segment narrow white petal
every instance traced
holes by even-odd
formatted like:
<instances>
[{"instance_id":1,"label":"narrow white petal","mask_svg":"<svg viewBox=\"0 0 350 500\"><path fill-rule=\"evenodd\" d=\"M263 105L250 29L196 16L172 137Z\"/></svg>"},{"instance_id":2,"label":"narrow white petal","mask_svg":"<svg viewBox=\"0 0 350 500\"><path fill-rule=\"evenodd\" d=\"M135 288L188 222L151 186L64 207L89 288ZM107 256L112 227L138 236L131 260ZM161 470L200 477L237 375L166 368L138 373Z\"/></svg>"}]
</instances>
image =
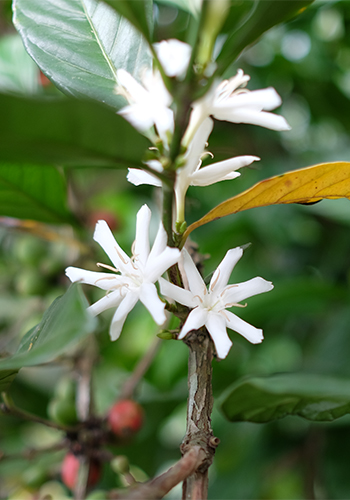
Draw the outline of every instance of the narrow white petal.
<instances>
[{"instance_id":1,"label":"narrow white petal","mask_svg":"<svg viewBox=\"0 0 350 500\"><path fill-rule=\"evenodd\" d=\"M231 180L241 174L234 172L234 171L250 164L255 161L260 161L259 157L246 155L248 156L239 156L203 167L197 171L192 176L192 180L191 185L200 186L207 186L220 181L226 180L229 175Z\"/></svg>"},{"instance_id":2,"label":"narrow white petal","mask_svg":"<svg viewBox=\"0 0 350 500\"><path fill-rule=\"evenodd\" d=\"M183 339L190 331L199 329L206 323L208 315L208 310L198 307L191 311L177 339Z\"/></svg>"},{"instance_id":3,"label":"narrow white petal","mask_svg":"<svg viewBox=\"0 0 350 500\"><path fill-rule=\"evenodd\" d=\"M190 289L193 294L202 297L206 292L207 288L197 268L188 252L185 248L182 252L183 258L184 268L189 286Z\"/></svg>"},{"instance_id":4,"label":"narrow white petal","mask_svg":"<svg viewBox=\"0 0 350 500\"><path fill-rule=\"evenodd\" d=\"M147 102L144 102L139 104L140 103L131 104L125 107L118 111L118 114L122 116L137 130L142 133L143 133L150 129L154 124L153 110L148 107Z\"/></svg>"},{"instance_id":5,"label":"narrow white petal","mask_svg":"<svg viewBox=\"0 0 350 500\"><path fill-rule=\"evenodd\" d=\"M68 278L73 282L80 282L82 283L96 286L104 290L111 290L122 283L124 281L123 277L115 274L99 272L95 272L73 267L68 267L65 272Z\"/></svg>"},{"instance_id":6,"label":"narrow white petal","mask_svg":"<svg viewBox=\"0 0 350 500\"><path fill-rule=\"evenodd\" d=\"M232 342L228 336L226 329L226 322L225 318L221 315L213 312L209 312L207 320L205 325L214 343L218 358L223 359L226 357L232 345Z\"/></svg>"},{"instance_id":7,"label":"narrow white petal","mask_svg":"<svg viewBox=\"0 0 350 500\"><path fill-rule=\"evenodd\" d=\"M117 69L117 78L118 84L125 88L125 89L130 96L133 102L142 102L147 99L147 91L143 87L143 86L138 83L130 73L123 69Z\"/></svg>"},{"instance_id":8,"label":"narrow white petal","mask_svg":"<svg viewBox=\"0 0 350 500\"><path fill-rule=\"evenodd\" d=\"M127 316L133 308L137 302L139 297L138 298L138 293L131 292L129 291L123 299L120 304L113 317L110 327L110 336L112 341L116 340L120 335L122 329Z\"/></svg>"},{"instance_id":9,"label":"narrow white petal","mask_svg":"<svg viewBox=\"0 0 350 500\"><path fill-rule=\"evenodd\" d=\"M165 303L161 301L158 295L157 290L155 285L150 283L144 283L141 287L139 299L144 305L148 310L152 316L154 320L158 325L162 325L166 320L166 316L164 311L165 307Z\"/></svg>"},{"instance_id":10,"label":"narrow white petal","mask_svg":"<svg viewBox=\"0 0 350 500\"><path fill-rule=\"evenodd\" d=\"M143 184L152 185L157 187L161 187L162 183L160 179L150 173L140 169L129 168L128 171L127 179L128 181L136 186L143 185Z\"/></svg>"},{"instance_id":11,"label":"narrow white petal","mask_svg":"<svg viewBox=\"0 0 350 500\"><path fill-rule=\"evenodd\" d=\"M147 281L153 283L159 279L162 275L166 271L172 266L177 263L180 257L181 253L179 250L180 249L167 247L157 258L148 259L145 272L145 277Z\"/></svg>"},{"instance_id":12,"label":"narrow white petal","mask_svg":"<svg viewBox=\"0 0 350 500\"><path fill-rule=\"evenodd\" d=\"M267 281L260 277L257 277L242 283L237 284L233 287L228 286L223 295L223 301L228 304L231 303L238 303L252 296L270 291L274 288L272 282Z\"/></svg>"},{"instance_id":13,"label":"narrow white petal","mask_svg":"<svg viewBox=\"0 0 350 500\"><path fill-rule=\"evenodd\" d=\"M123 297L120 293L120 290L115 290L115 291L111 293L106 295L99 300L93 304L87 309L91 314L95 316L106 310L110 308L118 307Z\"/></svg>"},{"instance_id":14,"label":"narrow white petal","mask_svg":"<svg viewBox=\"0 0 350 500\"><path fill-rule=\"evenodd\" d=\"M243 251L241 247L237 247L228 251L213 275L210 282L210 290L215 292L220 293L227 284L233 269L243 254Z\"/></svg>"},{"instance_id":15,"label":"narrow white petal","mask_svg":"<svg viewBox=\"0 0 350 500\"><path fill-rule=\"evenodd\" d=\"M133 251L137 261L145 265L150 251L149 234L149 228L151 217L151 211L145 203L137 213L136 228L134 247Z\"/></svg>"},{"instance_id":16,"label":"narrow white petal","mask_svg":"<svg viewBox=\"0 0 350 500\"><path fill-rule=\"evenodd\" d=\"M105 221L101 220L97 222L93 238L102 248L108 256L111 261L116 268L121 270L125 272L127 269L127 264L129 263L130 259L127 254L123 251L116 241L109 227Z\"/></svg>"},{"instance_id":17,"label":"narrow white petal","mask_svg":"<svg viewBox=\"0 0 350 500\"><path fill-rule=\"evenodd\" d=\"M171 283L163 278L159 278L160 292L166 297L174 300L179 303L188 307L192 308L197 305L193 298L193 294L188 290L179 287Z\"/></svg>"},{"instance_id":18,"label":"narrow white petal","mask_svg":"<svg viewBox=\"0 0 350 500\"><path fill-rule=\"evenodd\" d=\"M227 318L227 327L235 331L244 337L250 342L254 344L261 343L263 339L263 331L254 327L229 311L225 311L225 315Z\"/></svg>"},{"instance_id":19,"label":"narrow white petal","mask_svg":"<svg viewBox=\"0 0 350 500\"><path fill-rule=\"evenodd\" d=\"M250 108L254 108L258 110L272 110L280 106L282 102L281 98L274 88L270 87L269 88L250 91L250 92L235 94L227 99L225 103L228 107L237 108L246 107Z\"/></svg>"},{"instance_id":20,"label":"narrow white petal","mask_svg":"<svg viewBox=\"0 0 350 500\"><path fill-rule=\"evenodd\" d=\"M226 109L220 110L220 112L214 114L215 118L236 123L244 123L257 125L265 127L274 130L282 131L285 130L290 130L290 127L284 117L271 113L252 109L248 108L237 108L231 114L230 110Z\"/></svg>"},{"instance_id":21,"label":"narrow white petal","mask_svg":"<svg viewBox=\"0 0 350 500\"><path fill-rule=\"evenodd\" d=\"M186 160L186 164L183 168L187 175L191 174L197 169L201 156L205 149L209 136L212 131L214 124L213 120L208 117L203 120L195 134L193 139L189 147Z\"/></svg>"},{"instance_id":22,"label":"narrow white petal","mask_svg":"<svg viewBox=\"0 0 350 500\"><path fill-rule=\"evenodd\" d=\"M162 222L161 221L151 250L149 255L148 262L152 262L159 257L166 248L167 244L167 234L165 230Z\"/></svg>"}]
</instances>

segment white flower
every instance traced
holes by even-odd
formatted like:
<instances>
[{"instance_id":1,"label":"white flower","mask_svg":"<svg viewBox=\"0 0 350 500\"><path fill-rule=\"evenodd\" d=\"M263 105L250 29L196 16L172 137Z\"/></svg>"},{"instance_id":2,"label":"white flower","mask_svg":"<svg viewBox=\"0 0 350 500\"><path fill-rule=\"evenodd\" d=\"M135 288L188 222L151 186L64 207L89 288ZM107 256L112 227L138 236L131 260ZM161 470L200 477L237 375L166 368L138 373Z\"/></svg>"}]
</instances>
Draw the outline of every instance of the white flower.
<instances>
[{"instance_id":1,"label":"white flower","mask_svg":"<svg viewBox=\"0 0 350 500\"><path fill-rule=\"evenodd\" d=\"M168 135L173 133L174 125L174 119L173 112L169 107L172 102L172 98L165 86L159 71L146 70L142 76L142 85L135 80L132 75L123 69L117 70L118 85L116 88L116 92L124 96L127 100L129 104L118 112L138 130L142 133L147 133L154 126L159 137L166 145L168 142Z\"/></svg>"},{"instance_id":2,"label":"white flower","mask_svg":"<svg viewBox=\"0 0 350 500\"><path fill-rule=\"evenodd\" d=\"M166 75L170 77L180 77L184 75L190 61L192 49L191 46L176 39L170 39L168 40L164 40L158 43L153 44L154 49Z\"/></svg>"},{"instance_id":3,"label":"white flower","mask_svg":"<svg viewBox=\"0 0 350 500\"><path fill-rule=\"evenodd\" d=\"M207 117L200 125L192 141L189 146L185 159L185 165L176 171L175 191L177 222L184 222L184 216L185 196L189 186L208 186L220 181L234 179L241 174L235 171L254 162L261 159L250 155L235 157L200 168L202 164L202 156L207 153L204 153L208 138L213 128L213 120ZM129 169L128 180L135 185L146 184L157 186L161 186L161 182L156 176L151 173L136 169ZM162 172L162 167L159 161L153 160L147 163L149 167L158 172Z\"/></svg>"},{"instance_id":4,"label":"white flower","mask_svg":"<svg viewBox=\"0 0 350 500\"><path fill-rule=\"evenodd\" d=\"M164 323L166 319L164 310L165 305L158 296L155 283L165 271L179 260L180 253L178 249L167 247L167 235L161 223L152 248L150 251L149 234L149 227L151 216L151 212L147 205L143 205L137 215L135 240L132 246L132 254L131 258L121 249L105 221L98 221L95 228L94 239L103 249L110 259L114 267L103 264L97 265L110 270L114 273L94 272L72 267L66 268L66 274L72 282L79 282L96 286L107 291L106 295L88 308L93 315L97 315L109 308L116 308L110 328L110 338L115 341L119 336L128 313L132 310L139 299L149 311L156 323L160 325Z\"/></svg>"},{"instance_id":5,"label":"white flower","mask_svg":"<svg viewBox=\"0 0 350 500\"><path fill-rule=\"evenodd\" d=\"M227 334L226 328L232 329L243 336L251 343L260 343L263 339L263 332L244 321L227 309L233 307L245 307L238 303L249 297L265 292L270 291L273 287L272 283L267 281L259 276L243 283L231 285L227 285L229 278L234 267L243 254L242 248L238 247L228 251L226 255L214 273L208 289L190 256L187 251L183 249L183 258L184 268L189 287L189 291L174 285L162 278L159 281L162 294L192 309L177 338L182 339L192 330L197 330L205 325L215 345L217 356L222 359L226 357L231 347L232 343Z\"/></svg>"},{"instance_id":6,"label":"white flower","mask_svg":"<svg viewBox=\"0 0 350 500\"><path fill-rule=\"evenodd\" d=\"M243 71L239 69L236 75L229 80L225 80L218 84L215 82L210 90L201 98L192 104L193 110L191 114L190 123L186 132L184 142L186 145L191 140L195 132L206 117L211 116L219 120L227 121L235 123L245 123L259 125L274 130L282 131L291 129L284 117L272 113L266 112L272 110L281 105L281 99L273 87L257 90L249 91L245 87L250 78L250 75L244 75Z\"/></svg>"}]
</instances>

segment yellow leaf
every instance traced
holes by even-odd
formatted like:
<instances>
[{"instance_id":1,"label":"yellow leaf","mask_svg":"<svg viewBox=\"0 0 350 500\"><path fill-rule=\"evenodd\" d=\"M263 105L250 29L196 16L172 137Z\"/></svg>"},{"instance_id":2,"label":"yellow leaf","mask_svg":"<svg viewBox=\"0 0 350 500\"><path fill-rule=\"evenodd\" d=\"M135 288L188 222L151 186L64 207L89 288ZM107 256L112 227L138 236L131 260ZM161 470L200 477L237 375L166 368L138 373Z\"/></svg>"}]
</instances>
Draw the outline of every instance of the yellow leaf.
<instances>
[{"instance_id":1,"label":"yellow leaf","mask_svg":"<svg viewBox=\"0 0 350 500\"><path fill-rule=\"evenodd\" d=\"M334 162L330 163L324 163L297 170L267 179L258 183L251 188L236 196L225 201L217 206L196 222L189 226L183 236L182 243L194 229L214 220L232 214L248 209L278 204L305 203L312 203L326 198L331 199L350 198L350 162Z\"/></svg>"}]
</instances>

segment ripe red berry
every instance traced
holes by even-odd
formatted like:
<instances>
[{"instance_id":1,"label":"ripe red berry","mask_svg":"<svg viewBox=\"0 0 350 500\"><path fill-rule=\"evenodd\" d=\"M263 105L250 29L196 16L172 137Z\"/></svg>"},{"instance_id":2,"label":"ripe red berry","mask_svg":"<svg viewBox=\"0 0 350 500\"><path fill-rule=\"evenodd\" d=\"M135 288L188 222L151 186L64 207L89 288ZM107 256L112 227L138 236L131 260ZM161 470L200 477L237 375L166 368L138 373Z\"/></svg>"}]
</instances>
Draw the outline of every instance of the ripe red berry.
<instances>
[{"instance_id":1,"label":"ripe red berry","mask_svg":"<svg viewBox=\"0 0 350 500\"><path fill-rule=\"evenodd\" d=\"M79 460L73 453L68 453L63 460L61 467L61 477L63 482L66 486L72 490L75 488L78 477L79 470L80 464ZM101 468L98 462L91 461L89 465L88 481L87 482L88 486L93 486L99 481L101 473Z\"/></svg>"},{"instance_id":2,"label":"ripe red berry","mask_svg":"<svg viewBox=\"0 0 350 500\"><path fill-rule=\"evenodd\" d=\"M143 409L139 404L132 400L121 400L112 406L107 417L109 425L113 433L119 437L124 439L130 437L140 429L143 423Z\"/></svg>"}]
</instances>

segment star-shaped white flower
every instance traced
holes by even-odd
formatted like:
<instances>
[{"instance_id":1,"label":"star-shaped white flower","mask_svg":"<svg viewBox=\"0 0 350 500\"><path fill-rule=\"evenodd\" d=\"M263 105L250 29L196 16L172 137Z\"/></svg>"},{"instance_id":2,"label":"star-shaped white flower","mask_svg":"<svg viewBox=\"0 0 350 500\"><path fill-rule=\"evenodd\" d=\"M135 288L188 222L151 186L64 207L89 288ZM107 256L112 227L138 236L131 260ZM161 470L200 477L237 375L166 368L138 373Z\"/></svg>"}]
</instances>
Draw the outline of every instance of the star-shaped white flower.
<instances>
[{"instance_id":1,"label":"star-shaped white flower","mask_svg":"<svg viewBox=\"0 0 350 500\"><path fill-rule=\"evenodd\" d=\"M195 135L188 148L185 158L185 165L176 171L175 191L177 222L183 222L184 218L185 197L189 186L208 186L221 181L233 179L241 175L236 170L248 165L255 161L260 161L259 157L249 155L234 157L223 161L217 162L201 168L203 155L206 154L205 150L208 138L213 128L213 120L207 117L200 125ZM138 169L134 169L130 168L127 179L135 185L148 184L156 186L162 186L161 182L154 174ZM156 160L151 160L146 164L156 172L161 172L163 169L161 163Z\"/></svg>"},{"instance_id":2,"label":"star-shaped white flower","mask_svg":"<svg viewBox=\"0 0 350 500\"><path fill-rule=\"evenodd\" d=\"M211 116L219 120L237 123L244 123L262 126L270 129L279 131L290 130L290 126L282 116L267 112L281 105L282 101L275 89L271 87L263 89L250 91L245 88L250 79L250 75L245 75L240 68L236 75L228 80L225 80L220 83L215 82L210 90L201 98L192 104L192 111L188 128L185 135L184 143L187 144L192 138L195 132L206 117Z\"/></svg>"},{"instance_id":3,"label":"star-shaped white flower","mask_svg":"<svg viewBox=\"0 0 350 500\"><path fill-rule=\"evenodd\" d=\"M158 43L152 44L155 50L159 61L166 75L170 77L182 77L187 69L191 56L192 49L191 46L176 39L171 39L167 40L164 40Z\"/></svg>"},{"instance_id":4,"label":"star-shaped white flower","mask_svg":"<svg viewBox=\"0 0 350 500\"><path fill-rule=\"evenodd\" d=\"M79 282L96 286L107 291L106 295L87 309L95 316L110 308L116 308L110 328L110 338L115 341L119 336L127 316L139 299L149 311L156 323L160 325L164 323L166 319L164 310L166 305L159 299L155 283L162 274L179 260L181 251L167 246L167 235L161 222L152 249L150 249L149 236L149 228L151 216L151 212L147 205L143 205L137 214L136 235L132 248L132 257L128 256L117 243L110 229L105 221L98 221L95 228L94 239L103 249L110 259L114 267L103 264L97 265L110 270L114 273L95 272L69 266L66 270L66 274L72 282Z\"/></svg>"},{"instance_id":5,"label":"star-shaped white flower","mask_svg":"<svg viewBox=\"0 0 350 500\"><path fill-rule=\"evenodd\" d=\"M238 247L228 251L226 255L214 273L208 288L205 284L192 259L186 250L183 250L183 262L189 289L183 289L161 278L159 281L162 294L192 309L180 332L178 339L184 338L190 331L199 329L205 325L214 343L218 357L222 359L226 357L231 347L232 343L227 334L226 328L232 329L243 336L251 343L260 343L263 339L263 331L247 323L231 312L226 309L233 307L244 307L240 302L252 296L269 291L273 288L273 284L258 276L244 283L229 285L227 284L234 267L243 254L242 248Z\"/></svg>"}]
</instances>

